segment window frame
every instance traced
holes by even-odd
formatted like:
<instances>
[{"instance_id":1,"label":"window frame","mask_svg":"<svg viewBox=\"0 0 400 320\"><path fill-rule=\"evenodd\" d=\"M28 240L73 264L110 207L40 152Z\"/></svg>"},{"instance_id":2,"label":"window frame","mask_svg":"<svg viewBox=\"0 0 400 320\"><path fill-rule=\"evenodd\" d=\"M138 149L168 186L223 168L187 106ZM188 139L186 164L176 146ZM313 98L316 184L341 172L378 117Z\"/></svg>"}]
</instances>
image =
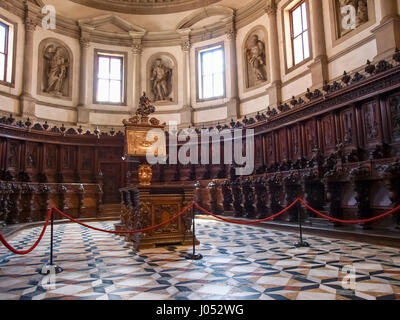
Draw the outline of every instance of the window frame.
<instances>
[{"instance_id":1,"label":"window frame","mask_svg":"<svg viewBox=\"0 0 400 320\"><path fill-rule=\"evenodd\" d=\"M8 27L7 39L6 46L7 44L6 66L5 77L4 81L0 79L0 85L6 86L11 88L15 88L15 71L16 67L17 47L18 24L15 22L10 20L2 15L0 15L0 23ZM7 74L11 75L7 81ZM10 47L12 44L12 50L10 53ZM11 40L10 35L13 35ZM11 58L11 64L9 62Z\"/></svg>"},{"instance_id":2,"label":"window frame","mask_svg":"<svg viewBox=\"0 0 400 320\"><path fill-rule=\"evenodd\" d=\"M311 40L309 9L309 5L306 0L302 0L289 10L290 32L291 45L292 57L292 68L299 66L307 61L311 59L312 55ZM302 32L298 35L294 37L294 31L293 14L295 10L299 9L300 8L301 12L301 16ZM300 62L296 63L295 58L295 50L294 41L301 36L302 39L302 48L303 58ZM307 33L308 37L309 56L305 57L304 34ZM307 26L306 30L303 30L304 26L303 17L303 10L301 7L305 3L305 9L307 21Z\"/></svg>"},{"instance_id":3,"label":"window frame","mask_svg":"<svg viewBox=\"0 0 400 320\"><path fill-rule=\"evenodd\" d=\"M94 71L93 76L94 82L93 89L93 104L99 105L122 106L127 106L127 63L128 65L127 56L127 52L117 52L113 51L103 50L96 49L94 53L95 53L94 60ZM113 58L117 58L121 59L121 81L120 79L121 85L121 102L115 102L105 101L107 102L98 101L97 98L98 84L100 79L98 75L99 67L99 61L101 57L112 59ZM112 79L103 79L109 81Z\"/></svg>"},{"instance_id":4,"label":"window frame","mask_svg":"<svg viewBox=\"0 0 400 320\"><path fill-rule=\"evenodd\" d=\"M204 102L218 100L226 98L226 58L224 42L220 42L197 48L196 49L196 98L197 102ZM216 51L221 49L223 58L223 70L222 74L223 84L222 82L223 88L223 94L220 96L215 96L208 98L199 98L204 95L204 91L201 92L200 96L200 89L204 90L203 79L203 71L202 56L205 52Z\"/></svg>"},{"instance_id":5,"label":"window frame","mask_svg":"<svg viewBox=\"0 0 400 320\"><path fill-rule=\"evenodd\" d=\"M8 69L9 47L9 37L10 29L9 25L6 24L1 21L0 22L0 26L5 28L5 42L4 52L0 52L0 55L4 55L5 59L4 60L4 69L3 80L0 79L0 81L4 82L8 82L7 79Z\"/></svg>"}]
</instances>

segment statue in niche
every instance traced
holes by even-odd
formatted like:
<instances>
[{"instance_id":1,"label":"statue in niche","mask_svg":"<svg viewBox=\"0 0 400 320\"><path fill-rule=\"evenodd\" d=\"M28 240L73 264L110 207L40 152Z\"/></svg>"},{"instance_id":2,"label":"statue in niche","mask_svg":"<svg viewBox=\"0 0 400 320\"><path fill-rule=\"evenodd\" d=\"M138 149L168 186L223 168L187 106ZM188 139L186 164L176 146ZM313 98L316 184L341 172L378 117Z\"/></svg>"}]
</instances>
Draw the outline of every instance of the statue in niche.
<instances>
[{"instance_id":1,"label":"statue in niche","mask_svg":"<svg viewBox=\"0 0 400 320\"><path fill-rule=\"evenodd\" d=\"M337 12L339 19L339 26L340 36L343 36L348 33L365 23L369 21L368 6L368 0L337 0ZM346 10L342 14L342 8L349 5L354 7L354 11L356 15L355 18L355 25L353 28L345 26L342 22L347 20L350 13Z\"/></svg>"},{"instance_id":2,"label":"statue in niche","mask_svg":"<svg viewBox=\"0 0 400 320\"><path fill-rule=\"evenodd\" d=\"M64 83L65 80L68 76L68 71L70 64L68 56L65 52L64 48L51 44L45 49L44 57L47 63L46 73L45 75L46 81L44 89L44 92L57 95L63 95Z\"/></svg>"},{"instance_id":3,"label":"statue in niche","mask_svg":"<svg viewBox=\"0 0 400 320\"><path fill-rule=\"evenodd\" d=\"M163 63L162 58L157 58L154 63L151 69L151 88L154 98L154 102L171 100L169 97L172 91L172 76L173 70Z\"/></svg>"},{"instance_id":4,"label":"statue in niche","mask_svg":"<svg viewBox=\"0 0 400 320\"><path fill-rule=\"evenodd\" d=\"M248 83L248 87L251 87L267 80L266 63L266 57L265 42L261 41L258 34L252 34L246 44L246 54L248 65L247 71Z\"/></svg>"}]
</instances>

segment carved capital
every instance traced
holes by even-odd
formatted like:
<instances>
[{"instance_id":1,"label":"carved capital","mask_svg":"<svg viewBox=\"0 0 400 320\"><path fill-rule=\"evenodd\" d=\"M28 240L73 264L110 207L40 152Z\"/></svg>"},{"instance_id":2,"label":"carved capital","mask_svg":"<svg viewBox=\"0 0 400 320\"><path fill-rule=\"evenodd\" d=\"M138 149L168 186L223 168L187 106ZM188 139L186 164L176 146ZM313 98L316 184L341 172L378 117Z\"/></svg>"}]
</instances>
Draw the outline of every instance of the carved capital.
<instances>
[{"instance_id":1,"label":"carved capital","mask_svg":"<svg viewBox=\"0 0 400 320\"><path fill-rule=\"evenodd\" d=\"M267 0L267 5L266 3L265 11L268 15L269 16L276 16L277 12L277 6L275 2L275 0Z\"/></svg>"},{"instance_id":2,"label":"carved capital","mask_svg":"<svg viewBox=\"0 0 400 320\"><path fill-rule=\"evenodd\" d=\"M132 39L132 43L131 47L132 51L134 54L139 54L139 56L142 52L143 46L142 48L142 43L141 39Z\"/></svg>"},{"instance_id":3,"label":"carved capital","mask_svg":"<svg viewBox=\"0 0 400 320\"><path fill-rule=\"evenodd\" d=\"M90 47L90 37L88 36L81 36L79 41L80 43L80 45L82 49L86 49Z\"/></svg>"},{"instance_id":4,"label":"carved capital","mask_svg":"<svg viewBox=\"0 0 400 320\"><path fill-rule=\"evenodd\" d=\"M24 21L25 29L26 32L34 32L36 29L37 24L36 20L32 17L28 17L30 16L26 17Z\"/></svg>"},{"instance_id":5,"label":"carved capital","mask_svg":"<svg viewBox=\"0 0 400 320\"><path fill-rule=\"evenodd\" d=\"M188 52L189 51L191 47L191 43L189 38L185 39L184 39L181 44L181 47L184 52Z\"/></svg>"},{"instance_id":6,"label":"carved capital","mask_svg":"<svg viewBox=\"0 0 400 320\"><path fill-rule=\"evenodd\" d=\"M231 40L236 39L236 34L237 36L236 30L233 25L232 27L231 25L231 27L227 29L225 33L228 39Z\"/></svg>"}]
</instances>

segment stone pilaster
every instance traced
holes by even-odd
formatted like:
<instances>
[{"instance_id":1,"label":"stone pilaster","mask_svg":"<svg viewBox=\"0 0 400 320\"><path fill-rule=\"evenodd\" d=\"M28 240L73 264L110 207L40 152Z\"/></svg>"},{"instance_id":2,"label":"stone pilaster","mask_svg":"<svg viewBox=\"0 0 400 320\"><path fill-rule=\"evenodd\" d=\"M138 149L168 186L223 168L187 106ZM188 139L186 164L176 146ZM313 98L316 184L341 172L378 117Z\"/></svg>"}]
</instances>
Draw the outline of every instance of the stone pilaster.
<instances>
[{"instance_id":1,"label":"stone pilaster","mask_svg":"<svg viewBox=\"0 0 400 320\"><path fill-rule=\"evenodd\" d=\"M132 44L131 46L133 58L133 75L134 73L133 82L133 100L132 113L135 113L139 100L141 96L141 60L143 48L142 45L142 39L145 33L143 32L131 32L130 34L132 38Z\"/></svg>"},{"instance_id":2,"label":"stone pilaster","mask_svg":"<svg viewBox=\"0 0 400 320\"><path fill-rule=\"evenodd\" d=\"M181 126L188 126L193 125L193 109L191 105L191 81L190 58L190 50L191 46L190 35L191 29L180 30L181 36L181 46L183 53L183 107L181 113Z\"/></svg>"},{"instance_id":3,"label":"stone pilaster","mask_svg":"<svg viewBox=\"0 0 400 320\"><path fill-rule=\"evenodd\" d=\"M265 11L268 16L269 36L270 60L271 68L270 66L271 74L271 86L267 89L269 96L269 102L270 106L275 107L281 102L282 98L282 90L281 92L282 84L281 77L279 47L278 33L277 18L277 6L275 0L267 0Z\"/></svg>"},{"instance_id":4,"label":"stone pilaster","mask_svg":"<svg viewBox=\"0 0 400 320\"><path fill-rule=\"evenodd\" d=\"M89 111L84 107L87 105L88 81L87 75L89 70L87 70L88 64L90 44L90 35L91 29L81 26L80 49L80 67L79 90L79 100L77 112L77 124L85 124L89 123Z\"/></svg>"},{"instance_id":5,"label":"stone pilaster","mask_svg":"<svg viewBox=\"0 0 400 320\"><path fill-rule=\"evenodd\" d=\"M228 17L226 22L227 28L225 33L229 42L230 63L229 67L230 77L230 81L229 83L231 92L229 101L227 104L227 115L228 119L236 119L240 118L240 105L238 83L237 56L236 38L237 32L236 34L235 21L235 15L229 18Z\"/></svg>"},{"instance_id":6,"label":"stone pilaster","mask_svg":"<svg viewBox=\"0 0 400 320\"><path fill-rule=\"evenodd\" d=\"M376 61L386 58L388 56L393 54L396 48L400 48L400 18L398 14L397 2L393 0L377 0L380 2L381 14L381 18L380 25L372 30L372 32L376 38L378 55L375 58Z\"/></svg>"},{"instance_id":7,"label":"stone pilaster","mask_svg":"<svg viewBox=\"0 0 400 320\"><path fill-rule=\"evenodd\" d=\"M323 17L322 0L310 0L309 3L310 4L311 32L313 54L314 60L309 66L312 76L312 80L313 88L320 88L324 85L324 81L329 79L327 64L325 36Z\"/></svg>"},{"instance_id":8,"label":"stone pilaster","mask_svg":"<svg viewBox=\"0 0 400 320\"><path fill-rule=\"evenodd\" d=\"M34 33L36 29L37 24L37 20L35 14L31 12L28 4L27 4L24 22L25 32L24 56L23 67L23 73L22 94L20 97L20 115L27 116L33 118L35 117L35 101L32 96L32 92L33 90L32 86L33 68L34 44Z\"/></svg>"}]
</instances>

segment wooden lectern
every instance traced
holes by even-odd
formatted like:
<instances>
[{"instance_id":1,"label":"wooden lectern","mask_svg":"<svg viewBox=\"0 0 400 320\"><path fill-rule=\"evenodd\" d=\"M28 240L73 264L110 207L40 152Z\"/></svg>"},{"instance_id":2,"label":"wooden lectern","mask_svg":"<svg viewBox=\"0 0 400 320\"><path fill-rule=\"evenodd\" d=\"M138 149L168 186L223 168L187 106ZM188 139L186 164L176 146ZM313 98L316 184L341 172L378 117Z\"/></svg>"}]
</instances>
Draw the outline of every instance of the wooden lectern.
<instances>
[{"instance_id":1,"label":"wooden lectern","mask_svg":"<svg viewBox=\"0 0 400 320\"><path fill-rule=\"evenodd\" d=\"M115 225L116 230L137 230L161 224L179 213L193 201L195 186L177 185L151 184L152 168L146 161L146 152L156 141L158 146L156 155L166 156L166 141L160 141L160 136L149 133L152 129L165 129L156 118L149 119L149 115L155 111L149 99L143 93L136 115L128 120L123 121L126 133L125 151L124 160L139 164L138 173L140 184L121 189L121 222ZM161 245L175 244L188 245L193 243L193 236L191 231L192 219L192 212L190 211L185 215L180 217L176 220L154 231L126 236L126 240L133 241L137 249L151 248Z\"/></svg>"}]
</instances>

